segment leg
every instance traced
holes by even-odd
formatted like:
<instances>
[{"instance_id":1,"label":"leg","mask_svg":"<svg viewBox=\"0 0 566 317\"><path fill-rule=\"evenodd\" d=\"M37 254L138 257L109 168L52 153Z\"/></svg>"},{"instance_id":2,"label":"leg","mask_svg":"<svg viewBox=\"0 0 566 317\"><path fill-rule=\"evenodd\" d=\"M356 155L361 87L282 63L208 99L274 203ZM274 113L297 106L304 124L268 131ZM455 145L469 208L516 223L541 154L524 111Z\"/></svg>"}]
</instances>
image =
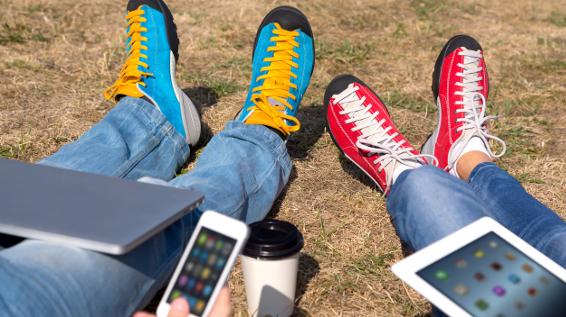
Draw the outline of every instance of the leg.
<instances>
[{"instance_id":1,"label":"leg","mask_svg":"<svg viewBox=\"0 0 566 317\"><path fill-rule=\"evenodd\" d=\"M402 240L415 250L419 250L482 217L486 215L486 209L469 185L437 168L428 166L418 168L403 172L393 185L387 200L387 207L398 234Z\"/></svg>"},{"instance_id":2,"label":"leg","mask_svg":"<svg viewBox=\"0 0 566 317\"><path fill-rule=\"evenodd\" d=\"M115 257L79 249L60 246L44 242L27 240L16 246L0 252L0 285L7 285L0 288L0 311L10 316L66 316L79 314L85 316L123 316L130 315L154 296L155 292L162 287L176 264L193 227L201 212L197 210L126 255ZM214 209L249 222L263 218L288 180L291 168L291 162L282 139L264 126L250 126L235 122L229 123L226 130L213 138L203 153L194 171L170 182L174 186L188 188L194 186L205 192L208 198L201 208ZM35 302L29 306L30 297Z\"/></svg>"},{"instance_id":3,"label":"leg","mask_svg":"<svg viewBox=\"0 0 566 317\"><path fill-rule=\"evenodd\" d=\"M564 267L566 267L566 224L558 215L528 194L518 181L493 163L483 163L476 166L470 175L469 181L476 195L485 206L486 214L495 219L536 248Z\"/></svg>"},{"instance_id":4,"label":"leg","mask_svg":"<svg viewBox=\"0 0 566 317\"><path fill-rule=\"evenodd\" d=\"M288 180L292 165L283 140L275 133L264 126L256 125L248 125L234 121L228 123L225 130L213 138L201 155L194 170L171 181L171 186L186 188L196 188L205 194L205 200L199 209L203 211L210 209L215 210L249 223L263 219Z\"/></svg>"},{"instance_id":5,"label":"leg","mask_svg":"<svg viewBox=\"0 0 566 317\"><path fill-rule=\"evenodd\" d=\"M124 97L107 115L104 119L87 132L76 141L64 146L56 153L40 162L42 164L104 175L133 179L137 179L144 176L149 176L166 180L173 178L177 169L185 162L189 152L188 144L177 134L172 126L157 108L143 99L137 98Z\"/></svg>"}]
</instances>

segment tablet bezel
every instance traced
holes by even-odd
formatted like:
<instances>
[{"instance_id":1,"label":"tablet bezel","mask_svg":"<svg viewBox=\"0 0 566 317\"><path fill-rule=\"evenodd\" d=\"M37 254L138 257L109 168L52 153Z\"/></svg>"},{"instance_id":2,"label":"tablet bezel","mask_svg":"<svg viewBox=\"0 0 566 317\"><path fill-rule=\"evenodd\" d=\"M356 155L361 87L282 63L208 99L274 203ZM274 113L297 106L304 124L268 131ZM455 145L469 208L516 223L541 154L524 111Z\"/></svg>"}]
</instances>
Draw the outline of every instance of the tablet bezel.
<instances>
[{"instance_id":1,"label":"tablet bezel","mask_svg":"<svg viewBox=\"0 0 566 317\"><path fill-rule=\"evenodd\" d=\"M434 305L447 314L451 316L472 316L449 298L417 274L422 269L451 254L461 248L489 233L493 232L550 272L565 283L566 281L566 270L546 256L497 222L489 217L484 217L430 245L402 260L391 267L392 271L401 279L430 301Z\"/></svg>"}]
</instances>

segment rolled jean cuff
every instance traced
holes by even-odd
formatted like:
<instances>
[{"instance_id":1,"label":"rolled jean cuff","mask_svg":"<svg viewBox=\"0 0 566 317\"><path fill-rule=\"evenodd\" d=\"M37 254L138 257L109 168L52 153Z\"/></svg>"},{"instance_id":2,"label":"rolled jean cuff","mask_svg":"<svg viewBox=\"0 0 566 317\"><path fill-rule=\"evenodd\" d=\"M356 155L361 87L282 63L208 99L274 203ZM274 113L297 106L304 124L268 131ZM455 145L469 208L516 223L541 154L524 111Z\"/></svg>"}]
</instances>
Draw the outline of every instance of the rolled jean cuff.
<instances>
[{"instance_id":1,"label":"rolled jean cuff","mask_svg":"<svg viewBox=\"0 0 566 317\"><path fill-rule=\"evenodd\" d=\"M277 133L262 125L255 125L247 124L237 121L230 121L226 124L224 132L222 132L223 136L230 136L237 137L242 134L239 130L245 129L247 131L242 135L246 135L246 140L254 143L265 148L274 154L277 160L281 165L285 174L289 173L292 166L292 162L286 147L286 143Z\"/></svg>"},{"instance_id":2,"label":"rolled jean cuff","mask_svg":"<svg viewBox=\"0 0 566 317\"><path fill-rule=\"evenodd\" d=\"M479 178L491 175L493 173L498 172L500 168L493 162L486 162L478 164L475 168L474 168L470 174L469 178L469 182L472 182L476 180L476 178Z\"/></svg>"},{"instance_id":3,"label":"rolled jean cuff","mask_svg":"<svg viewBox=\"0 0 566 317\"><path fill-rule=\"evenodd\" d=\"M148 127L154 127L152 132L157 138L161 139L166 137L171 139L171 140L180 151L188 155L189 149L189 145L175 129L162 113L156 107L146 100L139 98L124 97L123 101L117 104L115 108L116 111L129 111Z\"/></svg>"}]
</instances>

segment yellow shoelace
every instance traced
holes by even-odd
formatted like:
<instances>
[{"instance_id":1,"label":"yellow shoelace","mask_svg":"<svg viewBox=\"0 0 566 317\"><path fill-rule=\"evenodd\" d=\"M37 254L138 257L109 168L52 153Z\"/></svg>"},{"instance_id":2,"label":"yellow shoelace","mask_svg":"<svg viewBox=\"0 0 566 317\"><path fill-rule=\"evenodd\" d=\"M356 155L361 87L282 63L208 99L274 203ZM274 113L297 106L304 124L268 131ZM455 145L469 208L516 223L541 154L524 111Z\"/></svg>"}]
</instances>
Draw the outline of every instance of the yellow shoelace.
<instances>
[{"instance_id":1,"label":"yellow shoelace","mask_svg":"<svg viewBox=\"0 0 566 317\"><path fill-rule=\"evenodd\" d=\"M138 65L144 68L148 67L147 63L140 61L140 58L147 58L147 55L141 53L142 50L149 49L141 43L149 40L141 34L148 31L146 28L141 26L141 23L148 21L143 16L145 10L139 8L128 13L126 18L128 22L129 30L127 37L131 39L128 44L129 49L128 53L128 57L120 72L120 75L113 85L104 91L104 97L109 100L121 95L140 98L144 95L137 89L137 83L145 87L145 83L141 81L143 77L152 76L151 73L140 71Z\"/></svg>"},{"instance_id":2,"label":"yellow shoelace","mask_svg":"<svg viewBox=\"0 0 566 317\"><path fill-rule=\"evenodd\" d=\"M274 36L270 40L276 44L268 48L268 52L274 52L273 57L268 57L263 60L271 64L268 66L261 68L261 72L267 71L267 73L258 77L257 81L264 80L263 84L253 89L253 94L251 99L254 104L247 111L256 110L245 123L260 124L267 125L280 131L286 136L300 129L300 122L296 117L284 114L285 108L292 109L292 105L287 101L287 97L296 100L296 96L289 92L291 88L297 89L297 86L291 82L291 78L297 78L297 75L292 72L292 67L298 68L298 64L293 61L293 57L298 59L300 55L292 50L300 45L294 39L300 34L296 31L288 31L282 28L278 23L274 23L275 27L273 31ZM275 101L281 105L272 105L269 101ZM295 125L289 125L285 120L295 123Z\"/></svg>"}]
</instances>

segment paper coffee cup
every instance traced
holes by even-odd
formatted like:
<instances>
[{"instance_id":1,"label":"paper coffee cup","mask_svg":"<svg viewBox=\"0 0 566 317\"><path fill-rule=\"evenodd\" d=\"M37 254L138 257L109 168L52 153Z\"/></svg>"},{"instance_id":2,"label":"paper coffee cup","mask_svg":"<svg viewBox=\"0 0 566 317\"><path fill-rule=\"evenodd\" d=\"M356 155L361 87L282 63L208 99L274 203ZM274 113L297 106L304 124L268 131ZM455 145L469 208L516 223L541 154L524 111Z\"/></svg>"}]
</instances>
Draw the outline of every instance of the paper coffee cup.
<instances>
[{"instance_id":1,"label":"paper coffee cup","mask_svg":"<svg viewBox=\"0 0 566 317\"><path fill-rule=\"evenodd\" d=\"M267 220L254 223L250 225L250 236L245 248L241 257L249 316L258 317L288 317L293 313L299 258L299 253L304 244L304 240L298 229L293 225L287 222L274 220Z\"/></svg>"}]
</instances>

